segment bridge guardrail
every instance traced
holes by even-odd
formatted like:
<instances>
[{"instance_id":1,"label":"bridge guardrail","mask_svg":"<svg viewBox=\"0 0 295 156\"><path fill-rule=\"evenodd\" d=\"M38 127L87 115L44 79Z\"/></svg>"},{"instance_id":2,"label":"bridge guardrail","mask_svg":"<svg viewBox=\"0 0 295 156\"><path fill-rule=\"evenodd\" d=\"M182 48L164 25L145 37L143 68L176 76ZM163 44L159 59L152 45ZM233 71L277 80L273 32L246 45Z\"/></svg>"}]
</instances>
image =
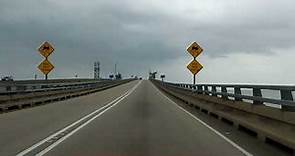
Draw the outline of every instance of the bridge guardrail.
<instances>
[{"instance_id":1,"label":"bridge guardrail","mask_svg":"<svg viewBox=\"0 0 295 156\"><path fill-rule=\"evenodd\" d=\"M239 130L245 131L255 137L256 137L264 142L270 142L280 146L294 153L295 145L295 135L294 131L295 125L295 110L294 112L295 105L293 98L292 92L294 92L295 86L279 86L257 85L248 85L204 84L198 84L196 85L186 84L165 82L157 80L151 80L155 85L164 92L174 98L193 108L196 110L232 125ZM264 97L262 93L263 89L274 90L280 93L280 97L276 99L269 97ZM254 95L244 95L242 91L245 87ZM281 106L281 110L276 107L270 107L265 103L269 103ZM252 102L246 101L243 100L252 100ZM233 93L229 93L231 88Z\"/></svg>"},{"instance_id":2,"label":"bridge guardrail","mask_svg":"<svg viewBox=\"0 0 295 156\"><path fill-rule=\"evenodd\" d=\"M39 88L34 89L30 89L18 90L12 91L0 92L0 95L8 95L23 94L35 92L43 92L52 91L65 90L79 88L84 88L94 85L98 84L99 83L94 83L90 84L86 83L87 84L74 85L70 86L68 85L56 87L48 86L50 87L43 87L39 89Z\"/></svg>"},{"instance_id":3,"label":"bridge guardrail","mask_svg":"<svg viewBox=\"0 0 295 156\"><path fill-rule=\"evenodd\" d=\"M53 101L50 99L61 100L65 99L68 97L74 97L82 95L85 95L89 93L93 93L103 89L104 88L106 89L115 86L132 81L133 79L126 79L122 80L115 80L103 81L92 83L65 84L65 86L59 85L59 87L55 88L54 87L48 88L28 90L14 91L4 92L0 93L0 112L7 111L5 110L12 109L19 109L23 107L37 105L34 103L43 103L44 99L46 101Z\"/></svg>"},{"instance_id":4,"label":"bridge guardrail","mask_svg":"<svg viewBox=\"0 0 295 156\"><path fill-rule=\"evenodd\" d=\"M112 80L93 80L91 81L87 79L88 80L77 80L73 82L73 80L69 80L67 83L65 80L60 80L60 82L55 81L51 81L47 82L38 80L35 80L39 82L39 83L32 81L26 81L4 82L0 82L0 95L7 95L18 94L34 92L42 91L46 91L51 89L53 90L57 88L59 88L61 89L65 87L71 88L72 87L79 86L81 87L89 85L95 85L95 84L104 82L106 83Z\"/></svg>"},{"instance_id":5,"label":"bridge guardrail","mask_svg":"<svg viewBox=\"0 0 295 156\"><path fill-rule=\"evenodd\" d=\"M252 104L257 105L270 104L279 106L282 110L287 111L295 111L295 103L292 92L295 92L295 86L290 86L268 85L245 85L223 84L198 84L196 85L180 83L161 82L163 85L167 85L179 88L186 89L198 94L203 94L211 96L219 97L225 99L229 99L229 97L234 98L229 100L241 101L248 100L252 101ZM278 99L267 97L263 97L262 90L264 90L279 91L280 95L280 98ZM252 96L250 95L245 95L242 93L242 89L250 89ZM228 90L232 90L233 92L234 93L229 93Z\"/></svg>"}]
</instances>

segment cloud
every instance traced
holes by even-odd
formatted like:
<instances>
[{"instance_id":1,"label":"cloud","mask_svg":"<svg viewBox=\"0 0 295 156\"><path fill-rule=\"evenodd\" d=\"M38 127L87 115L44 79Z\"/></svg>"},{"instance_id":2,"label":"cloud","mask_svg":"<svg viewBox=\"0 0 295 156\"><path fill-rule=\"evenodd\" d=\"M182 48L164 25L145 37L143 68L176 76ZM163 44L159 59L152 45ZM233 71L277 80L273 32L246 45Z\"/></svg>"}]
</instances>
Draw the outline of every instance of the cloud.
<instances>
[{"instance_id":1,"label":"cloud","mask_svg":"<svg viewBox=\"0 0 295 156\"><path fill-rule=\"evenodd\" d=\"M54 44L56 51L51 57L56 67L52 77L71 77L76 73L84 77L90 76L92 71L92 64L96 59L101 61L103 74L106 76L114 70L114 65L117 61L120 71L125 75L137 74L145 76L149 69L162 68L163 62L172 64L187 55L185 49L191 41L197 40L205 49L204 55L209 58L228 58L233 55L247 53L267 55L276 55L274 49L281 49L280 53L284 53L285 49L292 48L295 40L295 22L293 13L295 9L291 6L295 4L292 0L277 1L273 0L247 0L240 1L230 0L216 1L212 0L204 1L191 0L187 1L177 0L166 1L154 0L129 0L123 1L101 0L88 0L84 1L72 0L48 0L44 1L29 0L25 1L0 1L0 60L1 64L0 71L5 74L11 73L19 78L32 78L34 73L39 73L35 68L42 59L37 53L36 48L42 42L47 40Z\"/></svg>"},{"instance_id":2,"label":"cloud","mask_svg":"<svg viewBox=\"0 0 295 156\"><path fill-rule=\"evenodd\" d=\"M248 84L290 84L295 85L294 81L295 77L295 73L291 71L294 65L295 50L295 46L289 49L284 49L284 54L281 53L282 49L274 49L273 55L269 55L250 53L238 53L232 54L226 57L217 57L213 58L206 55L200 55L197 59L204 67L197 75L197 83L224 83L228 84L235 83L239 84L243 83ZM188 69L186 69L186 65L193 59L190 57L184 57L174 60L167 61L162 63L158 69L158 72L166 75L166 81L177 82L192 83L192 76Z\"/></svg>"}]
</instances>

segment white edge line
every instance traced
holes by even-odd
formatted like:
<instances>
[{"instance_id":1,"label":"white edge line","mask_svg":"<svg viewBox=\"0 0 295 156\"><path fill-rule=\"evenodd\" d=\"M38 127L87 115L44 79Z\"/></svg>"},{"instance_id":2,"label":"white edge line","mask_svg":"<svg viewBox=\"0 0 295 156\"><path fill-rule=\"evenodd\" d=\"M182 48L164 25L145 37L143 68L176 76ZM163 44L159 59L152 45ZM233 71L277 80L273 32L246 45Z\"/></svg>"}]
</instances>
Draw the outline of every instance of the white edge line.
<instances>
[{"instance_id":1,"label":"white edge line","mask_svg":"<svg viewBox=\"0 0 295 156\"><path fill-rule=\"evenodd\" d=\"M17 154L16 156L22 156L27 154L36 148L43 144L47 141L51 139L61 133L65 131L78 124L82 121L96 113L111 105L122 98L123 97L127 95L131 90L127 91L123 94L114 100L110 102L106 105L100 108L85 116L79 119L79 120L64 128L49 136L42 140L30 147ZM139 85L138 83L136 86ZM133 90L134 86L132 89Z\"/></svg>"},{"instance_id":2,"label":"white edge line","mask_svg":"<svg viewBox=\"0 0 295 156\"><path fill-rule=\"evenodd\" d=\"M51 135L37 143L18 154L17 155L17 156L21 156L26 154L33 150L47 141L51 139L57 135L63 132L76 125L82 121L96 113L112 104L113 103L123 96L123 95L119 97L113 101L104 106L97 110L96 110L93 112L81 118L77 121L66 127Z\"/></svg>"},{"instance_id":3,"label":"white edge line","mask_svg":"<svg viewBox=\"0 0 295 156\"><path fill-rule=\"evenodd\" d=\"M203 125L205 126L219 136L229 143L240 151L247 156L252 156L254 155L250 153L243 148L238 145L228 138L210 126L204 122L200 119L195 116L183 108L179 106L179 105L169 98L164 94L156 88L163 96L176 106L184 112L186 113L199 122ZM155 87L154 84L153 86Z\"/></svg>"},{"instance_id":4,"label":"white edge line","mask_svg":"<svg viewBox=\"0 0 295 156\"><path fill-rule=\"evenodd\" d=\"M110 109L118 104L133 92L141 82L141 80L137 85L132 88L127 94L120 99L116 101L113 105L106 109L101 112L95 116L88 120L84 123L66 135L43 150L37 154L35 155L37 156L41 156L45 154L55 147L68 138L78 131L82 128L84 127L94 120L98 117L102 115L107 111L110 110Z\"/></svg>"}]
</instances>

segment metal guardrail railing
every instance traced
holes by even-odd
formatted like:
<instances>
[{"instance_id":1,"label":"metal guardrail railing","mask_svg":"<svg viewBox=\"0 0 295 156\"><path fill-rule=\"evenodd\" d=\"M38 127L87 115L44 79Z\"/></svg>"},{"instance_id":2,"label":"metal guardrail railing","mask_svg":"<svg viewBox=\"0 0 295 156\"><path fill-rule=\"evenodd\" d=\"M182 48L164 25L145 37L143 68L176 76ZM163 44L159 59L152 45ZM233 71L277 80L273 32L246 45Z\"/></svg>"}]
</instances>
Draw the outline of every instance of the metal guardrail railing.
<instances>
[{"instance_id":1,"label":"metal guardrail railing","mask_svg":"<svg viewBox=\"0 0 295 156\"><path fill-rule=\"evenodd\" d=\"M3 92L0 93L0 112L15 109L20 109L24 107L28 107L44 103L47 101L53 101L64 100L69 98L74 97L85 95L92 93L122 84L135 80L136 79L125 79L123 80L112 80L95 82L89 83L90 82L84 83L67 83L63 85L59 84L58 86L49 86L39 89L31 89Z\"/></svg>"},{"instance_id":2,"label":"metal guardrail railing","mask_svg":"<svg viewBox=\"0 0 295 156\"><path fill-rule=\"evenodd\" d=\"M65 90L81 88L97 87L97 85L99 85L109 83L113 83L113 81L111 80L96 81L98 80L90 82L89 81L83 82L66 82L56 83L58 82L52 83L44 83L44 82L39 84L37 83L17 84L11 83L3 85L1 85L2 89L0 92L0 96L3 95L10 95L23 94L37 92L57 91L61 90Z\"/></svg>"},{"instance_id":3,"label":"metal guardrail railing","mask_svg":"<svg viewBox=\"0 0 295 156\"><path fill-rule=\"evenodd\" d=\"M238 101L243 101L248 100L252 101L252 104L257 105L267 104L271 104L279 106L282 110L295 111L295 103L294 98L292 92L295 92L295 86L268 85L245 85L223 84L200 84L194 85L190 84L178 83L163 82L156 80L161 84L188 90L198 94L202 94L210 96L219 97L224 99L228 99ZM262 93L263 90L277 91L280 93L280 97L276 99L277 98L271 97L264 97ZM243 89L246 89L251 92L252 95L246 95L242 93ZM232 92L231 94L229 91L230 89Z\"/></svg>"}]
</instances>

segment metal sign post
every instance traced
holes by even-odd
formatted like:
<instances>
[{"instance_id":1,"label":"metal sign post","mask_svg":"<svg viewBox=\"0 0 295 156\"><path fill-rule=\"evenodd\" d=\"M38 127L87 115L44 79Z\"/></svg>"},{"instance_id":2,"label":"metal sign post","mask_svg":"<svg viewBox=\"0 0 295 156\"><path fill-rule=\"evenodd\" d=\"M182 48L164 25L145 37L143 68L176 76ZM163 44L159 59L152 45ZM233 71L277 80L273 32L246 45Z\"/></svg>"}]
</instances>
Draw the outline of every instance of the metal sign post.
<instances>
[{"instance_id":1,"label":"metal sign post","mask_svg":"<svg viewBox=\"0 0 295 156\"><path fill-rule=\"evenodd\" d=\"M191 63L187 65L187 67L193 75L193 83L195 86L196 82L196 76L198 72L202 70L203 66L196 60L196 57L200 55L202 53L203 49L195 42L193 42L187 49L187 50L193 57L194 58L193 61L189 62Z\"/></svg>"},{"instance_id":2,"label":"metal sign post","mask_svg":"<svg viewBox=\"0 0 295 156\"><path fill-rule=\"evenodd\" d=\"M196 74L193 74L193 85L197 84L196 83ZM196 57L194 57L194 60L196 60Z\"/></svg>"}]
</instances>

